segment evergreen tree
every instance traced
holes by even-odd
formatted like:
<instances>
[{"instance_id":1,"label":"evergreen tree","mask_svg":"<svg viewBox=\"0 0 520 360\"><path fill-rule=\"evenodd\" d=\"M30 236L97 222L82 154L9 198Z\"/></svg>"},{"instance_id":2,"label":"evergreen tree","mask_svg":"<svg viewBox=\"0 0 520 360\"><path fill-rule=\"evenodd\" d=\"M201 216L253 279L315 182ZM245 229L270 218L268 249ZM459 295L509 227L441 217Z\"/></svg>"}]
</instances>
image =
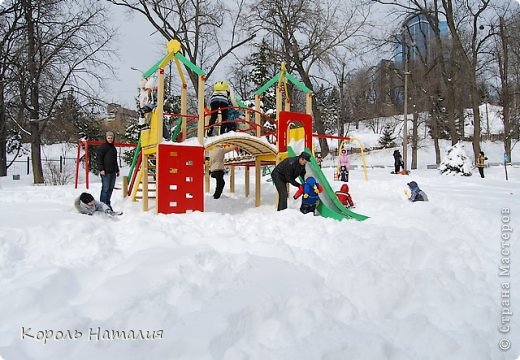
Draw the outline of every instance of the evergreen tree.
<instances>
[{"instance_id":1,"label":"evergreen tree","mask_svg":"<svg viewBox=\"0 0 520 360\"><path fill-rule=\"evenodd\" d=\"M260 88L269 80L276 75L277 71L274 66L273 59L269 46L266 40L264 38L258 46L258 51L251 54L248 60L252 67L250 74L248 75L250 82L253 84L254 92ZM267 91L263 93L262 99L264 112L276 108L276 93L274 87L270 87ZM251 93L251 98L254 96Z\"/></svg>"},{"instance_id":2,"label":"evergreen tree","mask_svg":"<svg viewBox=\"0 0 520 360\"><path fill-rule=\"evenodd\" d=\"M48 143L65 142L75 142L81 139L97 139L102 137L102 131L99 122L93 114L86 111L75 96L73 91L69 91L65 97L58 103L53 114L53 121L49 123L44 133L44 141Z\"/></svg>"},{"instance_id":3,"label":"evergreen tree","mask_svg":"<svg viewBox=\"0 0 520 360\"><path fill-rule=\"evenodd\" d=\"M394 141L397 137L393 136L393 132L394 132L390 124L386 124L383 129L381 138L379 140L380 145L384 148L395 147L395 145Z\"/></svg>"},{"instance_id":4,"label":"evergreen tree","mask_svg":"<svg viewBox=\"0 0 520 360\"><path fill-rule=\"evenodd\" d=\"M339 115L339 92L337 88L333 87L329 89L325 89L322 84L315 95L318 106L318 108L321 113L322 119L326 132L331 133L335 133L337 130L337 126Z\"/></svg>"},{"instance_id":5,"label":"evergreen tree","mask_svg":"<svg viewBox=\"0 0 520 360\"><path fill-rule=\"evenodd\" d=\"M21 135L19 130L13 129L9 129L7 132L7 142L6 140L7 153L11 155L12 161L6 165L8 169L16 159L20 156L29 154L28 149L24 148Z\"/></svg>"}]
</instances>

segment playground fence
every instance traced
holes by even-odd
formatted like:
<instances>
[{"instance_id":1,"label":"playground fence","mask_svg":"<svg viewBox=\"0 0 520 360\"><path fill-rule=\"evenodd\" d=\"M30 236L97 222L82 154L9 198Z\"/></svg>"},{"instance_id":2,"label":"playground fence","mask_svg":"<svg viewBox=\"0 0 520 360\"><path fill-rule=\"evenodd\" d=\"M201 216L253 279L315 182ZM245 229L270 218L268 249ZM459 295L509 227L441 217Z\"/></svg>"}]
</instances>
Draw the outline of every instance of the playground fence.
<instances>
[{"instance_id":1,"label":"playground fence","mask_svg":"<svg viewBox=\"0 0 520 360\"><path fill-rule=\"evenodd\" d=\"M19 158L13 161L12 165L7 169L7 175L10 176L12 175L15 180L19 179L20 175L28 175L32 173L32 160L30 156L26 156L25 158ZM42 159L42 166L44 169L49 166L53 166L55 165L59 173L63 173L67 167L74 166L76 165L76 157L69 157L61 156L58 158L53 159L49 158ZM119 166L122 167L124 166L123 161L123 156L122 152L118 150L118 158ZM10 160L7 161L10 163Z\"/></svg>"}]
</instances>

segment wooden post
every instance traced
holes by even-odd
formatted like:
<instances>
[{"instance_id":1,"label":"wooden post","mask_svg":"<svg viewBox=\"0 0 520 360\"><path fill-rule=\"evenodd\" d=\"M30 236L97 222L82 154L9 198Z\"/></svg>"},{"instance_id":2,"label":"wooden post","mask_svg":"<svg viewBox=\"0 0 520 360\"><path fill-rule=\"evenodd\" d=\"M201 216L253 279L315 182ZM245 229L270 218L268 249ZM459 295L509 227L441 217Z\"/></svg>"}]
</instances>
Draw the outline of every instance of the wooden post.
<instances>
[{"instance_id":1,"label":"wooden post","mask_svg":"<svg viewBox=\"0 0 520 360\"><path fill-rule=\"evenodd\" d=\"M259 157L255 157L255 206L258 207L261 205L261 161Z\"/></svg>"},{"instance_id":2,"label":"wooden post","mask_svg":"<svg viewBox=\"0 0 520 360\"><path fill-rule=\"evenodd\" d=\"M310 115L312 115L312 98L313 94L312 93L308 93L306 97L306 113Z\"/></svg>"},{"instance_id":3,"label":"wooden post","mask_svg":"<svg viewBox=\"0 0 520 360\"><path fill-rule=\"evenodd\" d=\"M181 133L182 134L181 138L183 141L186 140L187 134L187 123L188 119L185 115L187 114L187 85L186 83L182 83L181 92L181 114L185 116L182 116Z\"/></svg>"},{"instance_id":4,"label":"wooden post","mask_svg":"<svg viewBox=\"0 0 520 360\"><path fill-rule=\"evenodd\" d=\"M209 171L210 173L209 160L205 160L205 192L208 193L210 192L210 186L211 188L210 180L211 182ZM205 158L208 159L209 157L209 153L207 149L206 148L205 154Z\"/></svg>"},{"instance_id":5,"label":"wooden post","mask_svg":"<svg viewBox=\"0 0 520 360\"><path fill-rule=\"evenodd\" d=\"M163 122L164 114L163 110L164 100L164 68L160 68L158 76L157 97L157 104L156 111L158 115L157 122L157 142L160 143L163 138Z\"/></svg>"},{"instance_id":6,"label":"wooden post","mask_svg":"<svg viewBox=\"0 0 520 360\"><path fill-rule=\"evenodd\" d=\"M127 176L123 176L122 182L123 192L123 196L125 199L128 195L128 178Z\"/></svg>"},{"instance_id":7,"label":"wooden post","mask_svg":"<svg viewBox=\"0 0 520 360\"><path fill-rule=\"evenodd\" d=\"M235 192L235 166L231 166L230 169L230 192L233 193Z\"/></svg>"},{"instance_id":8,"label":"wooden post","mask_svg":"<svg viewBox=\"0 0 520 360\"><path fill-rule=\"evenodd\" d=\"M250 192L250 181L249 166L245 166L245 186L245 197L248 197Z\"/></svg>"},{"instance_id":9,"label":"wooden post","mask_svg":"<svg viewBox=\"0 0 520 360\"><path fill-rule=\"evenodd\" d=\"M256 134L257 137L260 137L261 133L261 127L260 129L261 123L261 119L260 114L259 112L261 107L260 104L260 95L256 94L258 95L255 95L255 110L256 110L255 114Z\"/></svg>"},{"instance_id":10,"label":"wooden post","mask_svg":"<svg viewBox=\"0 0 520 360\"><path fill-rule=\"evenodd\" d=\"M276 120L278 124L279 118L279 113L281 112L282 108L282 96L283 88L280 86L279 85L276 89Z\"/></svg>"}]
</instances>

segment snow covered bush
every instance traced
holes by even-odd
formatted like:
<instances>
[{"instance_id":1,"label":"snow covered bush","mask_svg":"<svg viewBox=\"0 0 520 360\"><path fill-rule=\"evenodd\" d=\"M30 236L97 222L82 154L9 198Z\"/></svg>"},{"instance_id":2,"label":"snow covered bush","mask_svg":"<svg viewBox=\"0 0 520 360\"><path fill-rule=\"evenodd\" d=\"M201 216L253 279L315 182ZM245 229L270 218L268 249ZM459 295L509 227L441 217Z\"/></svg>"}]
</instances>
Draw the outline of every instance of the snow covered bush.
<instances>
[{"instance_id":1,"label":"snow covered bush","mask_svg":"<svg viewBox=\"0 0 520 360\"><path fill-rule=\"evenodd\" d=\"M461 142L457 143L449 148L446 155L444 159L439 166L439 170L441 174L448 175L448 174L455 175L472 176L472 163L470 159L467 155L464 146Z\"/></svg>"}]
</instances>

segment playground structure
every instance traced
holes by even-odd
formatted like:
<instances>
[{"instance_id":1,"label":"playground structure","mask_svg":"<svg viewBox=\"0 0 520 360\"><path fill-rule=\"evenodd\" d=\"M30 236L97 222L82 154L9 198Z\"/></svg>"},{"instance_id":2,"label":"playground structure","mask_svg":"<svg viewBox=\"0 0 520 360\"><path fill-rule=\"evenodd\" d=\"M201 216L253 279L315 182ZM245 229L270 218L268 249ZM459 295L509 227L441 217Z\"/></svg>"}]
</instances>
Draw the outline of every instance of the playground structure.
<instances>
[{"instance_id":1,"label":"playground structure","mask_svg":"<svg viewBox=\"0 0 520 360\"><path fill-rule=\"evenodd\" d=\"M239 102L239 109L245 113L244 119L234 121L244 124L236 132L208 138L204 138L208 120L208 114L204 107L205 73L180 53L181 46L177 40L170 40L167 46L168 53L143 75L145 79L157 73L157 104L150 116L150 128L142 131L129 174L123 180L123 189L125 196L130 196L133 202L141 198L143 211L149 210L148 199L156 198L156 213L183 213L193 211L204 211L204 187L206 192L211 188L208 167L206 161L208 149L216 145L235 146L248 155L230 160L226 163L231 167L231 191L234 191L234 166L245 166L245 195L249 197L249 169L255 167L255 206L261 206L261 166L274 165L293 153L290 144L302 151L312 149L312 91L287 72L283 63L280 72L255 93L255 109L248 108L243 102ZM181 81L181 114L175 115L182 120L177 126L179 130L175 136L177 143L163 141L164 69L170 61L174 61ZM276 132L261 125L263 114L259 111L261 94L277 83L276 102ZM187 84L183 72L182 65L198 75L197 116L187 116ZM289 112L291 104L287 88L287 80L306 93L306 113ZM324 216L338 218L352 218L362 221L366 216L356 214L345 208L344 211L327 207L331 211L323 211ZM196 137L188 132L187 123L197 119ZM326 178L321 171L313 168L312 173L321 172L321 182L326 182ZM300 124L300 128L290 129L291 124ZM330 197L331 192L327 192L325 196ZM254 121L250 120L254 113Z\"/></svg>"}]
</instances>

